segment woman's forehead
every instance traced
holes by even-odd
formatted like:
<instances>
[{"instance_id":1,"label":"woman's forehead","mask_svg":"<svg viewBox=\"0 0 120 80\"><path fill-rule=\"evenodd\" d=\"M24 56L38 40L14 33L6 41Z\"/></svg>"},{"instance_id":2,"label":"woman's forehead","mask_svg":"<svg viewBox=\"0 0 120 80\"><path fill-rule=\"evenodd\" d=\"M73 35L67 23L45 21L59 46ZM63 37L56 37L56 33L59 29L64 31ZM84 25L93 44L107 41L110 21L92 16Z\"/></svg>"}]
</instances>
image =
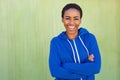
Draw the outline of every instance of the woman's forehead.
<instances>
[{"instance_id":1,"label":"woman's forehead","mask_svg":"<svg viewBox=\"0 0 120 80\"><path fill-rule=\"evenodd\" d=\"M64 16L69 15L77 15L78 16L79 15L80 17L80 13L77 9L71 8L67 10L66 9Z\"/></svg>"}]
</instances>

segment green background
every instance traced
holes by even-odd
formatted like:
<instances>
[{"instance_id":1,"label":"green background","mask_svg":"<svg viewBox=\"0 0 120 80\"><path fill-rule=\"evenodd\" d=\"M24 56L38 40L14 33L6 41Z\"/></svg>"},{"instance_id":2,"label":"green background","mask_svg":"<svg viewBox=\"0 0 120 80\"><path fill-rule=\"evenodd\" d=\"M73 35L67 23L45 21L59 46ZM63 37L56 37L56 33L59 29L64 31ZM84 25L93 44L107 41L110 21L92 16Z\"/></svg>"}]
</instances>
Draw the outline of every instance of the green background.
<instances>
[{"instance_id":1,"label":"green background","mask_svg":"<svg viewBox=\"0 0 120 80\"><path fill-rule=\"evenodd\" d=\"M101 54L102 60L102 66L100 74L96 75L96 80L119 80L120 78L119 76L120 72L120 57L119 59L120 53L120 48L119 50L120 40L119 36L120 32L120 1L118 0L0 0L0 80L53 80L53 79L50 74L48 64L49 50L49 46L51 38L57 35L61 32L65 30L63 25L61 21L61 11L64 5L71 2L74 2L78 4L82 7L83 11L83 15L81 27L82 26L86 28L91 32L94 33L97 38Z\"/></svg>"}]
</instances>

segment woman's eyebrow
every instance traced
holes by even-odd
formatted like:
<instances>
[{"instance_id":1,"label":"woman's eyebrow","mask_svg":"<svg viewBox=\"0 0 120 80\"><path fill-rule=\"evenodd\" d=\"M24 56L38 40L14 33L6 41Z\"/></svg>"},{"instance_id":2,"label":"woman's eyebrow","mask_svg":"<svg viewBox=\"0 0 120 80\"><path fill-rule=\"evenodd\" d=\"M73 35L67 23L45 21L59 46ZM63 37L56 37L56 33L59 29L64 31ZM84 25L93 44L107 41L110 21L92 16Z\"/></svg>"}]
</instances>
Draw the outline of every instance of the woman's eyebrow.
<instances>
[{"instance_id":1,"label":"woman's eyebrow","mask_svg":"<svg viewBox=\"0 0 120 80\"><path fill-rule=\"evenodd\" d=\"M79 18L79 16L75 16L72 18ZM70 16L65 16L65 18L70 18Z\"/></svg>"},{"instance_id":2,"label":"woman's eyebrow","mask_svg":"<svg viewBox=\"0 0 120 80\"><path fill-rule=\"evenodd\" d=\"M68 18L71 16L64 16Z\"/></svg>"}]
</instances>

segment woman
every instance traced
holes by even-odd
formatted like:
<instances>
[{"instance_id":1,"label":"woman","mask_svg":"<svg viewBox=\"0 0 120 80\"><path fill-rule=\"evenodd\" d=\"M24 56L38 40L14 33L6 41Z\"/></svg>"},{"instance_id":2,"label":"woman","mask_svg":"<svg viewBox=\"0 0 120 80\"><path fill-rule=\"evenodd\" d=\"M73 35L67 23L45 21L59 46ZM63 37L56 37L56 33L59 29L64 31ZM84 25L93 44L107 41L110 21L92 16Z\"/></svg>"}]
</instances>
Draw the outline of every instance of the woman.
<instances>
[{"instance_id":1,"label":"woman","mask_svg":"<svg viewBox=\"0 0 120 80\"><path fill-rule=\"evenodd\" d=\"M85 29L81 27L80 29L79 27L81 23L82 13L81 7L74 3L70 3L65 6L62 11L62 21L66 30L66 31L63 32L56 37L54 37L51 41L50 47L49 64L51 74L55 79L56 80L95 80L95 74L99 73L100 71L101 63L101 59L99 50L95 36L91 33L89 32Z\"/></svg>"}]
</instances>

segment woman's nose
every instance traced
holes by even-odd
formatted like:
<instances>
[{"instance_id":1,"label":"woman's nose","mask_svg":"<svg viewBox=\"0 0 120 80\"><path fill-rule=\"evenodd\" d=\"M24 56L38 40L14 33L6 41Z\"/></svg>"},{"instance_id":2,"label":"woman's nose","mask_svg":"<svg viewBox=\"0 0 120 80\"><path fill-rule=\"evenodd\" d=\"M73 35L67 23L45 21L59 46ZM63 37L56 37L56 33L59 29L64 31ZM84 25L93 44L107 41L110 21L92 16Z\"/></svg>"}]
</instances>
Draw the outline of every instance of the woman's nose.
<instances>
[{"instance_id":1,"label":"woman's nose","mask_svg":"<svg viewBox=\"0 0 120 80\"><path fill-rule=\"evenodd\" d=\"M70 20L70 24L73 25L74 24L74 20Z\"/></svg>"}]
</instances>

